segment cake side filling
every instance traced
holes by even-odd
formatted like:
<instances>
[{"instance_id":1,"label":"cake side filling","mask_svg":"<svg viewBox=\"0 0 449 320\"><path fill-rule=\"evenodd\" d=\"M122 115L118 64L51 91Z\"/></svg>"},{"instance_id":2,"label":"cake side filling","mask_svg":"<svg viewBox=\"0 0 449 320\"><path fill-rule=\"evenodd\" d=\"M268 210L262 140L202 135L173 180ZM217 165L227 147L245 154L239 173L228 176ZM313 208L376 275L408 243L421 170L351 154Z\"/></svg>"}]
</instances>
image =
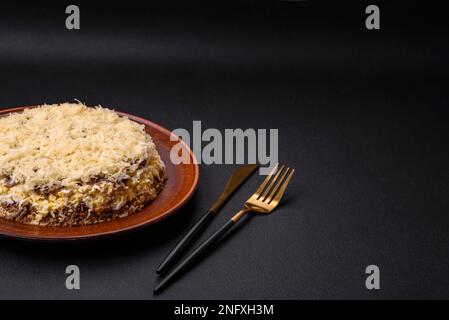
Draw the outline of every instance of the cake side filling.
<instances>
[{"instance_id":1,"label":"cake side filling","mask_svg":"<svg viewBox=\"0 0 449 320\"><path fill-rule=\"evenodd\" d=\"M105 180L76 187L65 188L51 192L36 191L29 193L18 187L7 187L4 183L0 190L0 217L7 219L35 225L63 225L61 226L91 224L106 221L116 217L123 217L141 210L145 204L154 199L162 189L166 178L165 167L158 156L148 165L136 171L134 175L118 183Z\"/></svg>"}]
</instances>

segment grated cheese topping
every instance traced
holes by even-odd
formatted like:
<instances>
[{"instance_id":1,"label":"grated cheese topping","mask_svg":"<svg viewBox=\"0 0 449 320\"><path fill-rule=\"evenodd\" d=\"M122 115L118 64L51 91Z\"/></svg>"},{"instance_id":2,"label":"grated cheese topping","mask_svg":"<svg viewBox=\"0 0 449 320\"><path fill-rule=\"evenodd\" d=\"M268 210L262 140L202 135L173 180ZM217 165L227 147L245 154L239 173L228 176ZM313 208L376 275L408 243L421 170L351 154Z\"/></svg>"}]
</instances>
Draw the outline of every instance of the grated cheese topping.
<instances>
[{"instance_id":1,"label":"grated cheese topping","mask_svg":"<svg viewBox=\"0 0 449 320\"><path fill-rule=\"evenodd\" d=\"M158 156L155 146L151 138L144 130L144 126L120 116L112 110L100 107L92 108L80 103L64 103L56 105L44 105L36 108L28 109L21 113L14 113L0 119L0 178L4 178L10 186L19 185L25 190L33 190L37 187L46 186L67 187L81 183L86 183L95 178L105 178L118 181L137 169L148 159Z\"/></svg>"}]
</instances>

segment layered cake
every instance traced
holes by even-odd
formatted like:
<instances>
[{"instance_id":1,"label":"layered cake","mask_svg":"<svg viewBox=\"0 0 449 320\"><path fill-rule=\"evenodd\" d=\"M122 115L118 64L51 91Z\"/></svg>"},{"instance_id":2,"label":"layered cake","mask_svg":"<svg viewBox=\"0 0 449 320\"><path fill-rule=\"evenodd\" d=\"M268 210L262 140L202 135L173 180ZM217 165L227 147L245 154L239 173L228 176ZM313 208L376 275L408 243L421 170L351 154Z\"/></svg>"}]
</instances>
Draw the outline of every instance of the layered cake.
<instances>
[{"instance_id":1,"label":"layered cake","mask_svg":"<svg viewBox=\"0 0 449 320\"><path fill-rule=\"evenodd\" d=\"M151 137L145 131L144 126L119 115L111 110L99 107L92 108L80 103L66 103L57 105L45 105L29 109L0 118L0 218L6 219L28 224L47 226L67 226L88 225L123 217L137 212L156 197L163 187L166 179L166 169Z\"/></svg>"}]
</instances>

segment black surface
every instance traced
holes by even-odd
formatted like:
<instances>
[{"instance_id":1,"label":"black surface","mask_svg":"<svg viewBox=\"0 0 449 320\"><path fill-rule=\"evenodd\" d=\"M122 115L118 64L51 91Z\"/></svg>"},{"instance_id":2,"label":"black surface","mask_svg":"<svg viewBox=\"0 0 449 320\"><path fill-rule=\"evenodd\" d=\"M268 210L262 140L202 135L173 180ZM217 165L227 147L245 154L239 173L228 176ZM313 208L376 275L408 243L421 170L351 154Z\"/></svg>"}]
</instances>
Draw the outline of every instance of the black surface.
<instances>
[{"instance_id":1,"label":"black surface","mask_svg":"<svg viewBox=\"0 0 449 320\"><path fill-rule=\"evenodd\" d=\"M81 1L81 31L68 31L64 28L65 4L3 5L0 11L0 107L62 102L76 98L88 103L112 107L147 118L169 128L191 128L193 120L202 120L203 128L279 128L279 151L281 161L298 169L283 205L274 215L247 219L206 259L160 295L158 299L198 299L413 298L449 298L449 273L448 68L448 10L437 2L409 2L381 3L381 30L369 31L364 28L364 3L286 2L205 7L189 3L180 6L143 8L141 4L128 0L126 5L91 4ZM89 299L107 298L152 299L157 266L185 229L206 210L222 190L234 166L202 165L199 191L185 208L170 218L141 232L116 239L72 245L49 245L0 239L0 298ZM213 231L231 216L257 187L261 178L252 177L226 205L210 226ZM76 263L81 269L81 291L65 290L65 267ZM365 290L365 267L371 264L379 265L381 272L381 291Z\"/></svg>"}]
</instances>

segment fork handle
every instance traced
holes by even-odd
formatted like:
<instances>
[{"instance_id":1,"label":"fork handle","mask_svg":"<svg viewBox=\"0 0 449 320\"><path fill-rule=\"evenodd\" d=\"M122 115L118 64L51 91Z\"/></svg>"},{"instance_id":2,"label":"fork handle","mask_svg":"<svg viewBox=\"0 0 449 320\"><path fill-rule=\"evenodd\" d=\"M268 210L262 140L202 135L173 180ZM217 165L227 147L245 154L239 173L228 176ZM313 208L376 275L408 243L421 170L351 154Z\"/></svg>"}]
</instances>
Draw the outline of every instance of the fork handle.
<instances>
[{"instance_id":1,"label":"fork handle","mask_svg":"<svg viewBox=\"0 0 449 320\"><path fill-rule=\"evenodd\" d=\"M184 252L187 248L193 241L210 222L214 216L214 211L209 210L191 227L179 241L176 245L169 253L163 261L159 266L156 271L156 273L161 274L168 270L168 269L175 261L178 256L183 252Z\"/></svg>"},{"instance_id":2,"label":"fork handle","mask_svg":"<svg viewBox=\"0 0 449 320\"><path fill-rule=\"evenodd\" d=\"M185 269L201 255L217 243L222 237L225 233L235 225L235 220L231 219L219 229L215 233L202 243L189 255L176 266L154 289L154 292L157 293L159 292L176 277L182 273Z\"/></svg>"}]
</instances>

